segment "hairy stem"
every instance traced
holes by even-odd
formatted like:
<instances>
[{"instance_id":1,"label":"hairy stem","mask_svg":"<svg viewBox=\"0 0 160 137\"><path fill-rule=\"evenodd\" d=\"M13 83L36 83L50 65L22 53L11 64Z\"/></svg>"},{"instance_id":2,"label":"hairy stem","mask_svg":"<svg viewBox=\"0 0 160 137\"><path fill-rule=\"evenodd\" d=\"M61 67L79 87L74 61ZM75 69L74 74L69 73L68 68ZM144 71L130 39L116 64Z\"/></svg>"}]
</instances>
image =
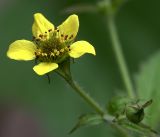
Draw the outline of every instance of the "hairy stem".
<instances>
[{"instance_id":1,"label":"hairy stem","mask_svg":"<svg viewBox=\"0 0 160 137\"><path fill-rule=\"evenodd\" d=\"M88 94L83 90L85 89L83 89L77 84L78 83L72 80L66 80L71 87L86 101L91 107L92 105L92 109L93 107L94 109L98 114L103 115L104 113L103 109L102 109L98 103Z\"/></svg>"},{"instance_id":2,"label":"hairy stem","mask_svg":"<svg viewBox=\"0 0 160 137\"><path fill-rule=\"evenodd\" d=\"M107 0L108 4L108 6L106 11L106 15L107 27L108 27L111 40L113 48L118 64L122 78L127 92L128 92L128 96L132 98L136 97L135 96L135 95L131 79L129 73L125 60L119 39L115 23L114 18L114 16L112 12L111 5L109 2L109 0Z\"/></svg>"},{"instance_id":3,"label":"hairy stem","mask_svg":"<svg viewBox=\"0 0 160 137\"><path fill-rule=\"evenodd\" d=\"M103 116L105 112L104 111L98 103L87 93L86 92L86 91L79 86L72 78L70 71L70 68L68 67L69 69L66 69L69 71L64 72L66 71L57 71L57 73L63 77L69 85L73 88L76 93L78 93L78 95L80 95L84 100L85 101L99 114L102 116Z\"/></svg>"}]
</instances>

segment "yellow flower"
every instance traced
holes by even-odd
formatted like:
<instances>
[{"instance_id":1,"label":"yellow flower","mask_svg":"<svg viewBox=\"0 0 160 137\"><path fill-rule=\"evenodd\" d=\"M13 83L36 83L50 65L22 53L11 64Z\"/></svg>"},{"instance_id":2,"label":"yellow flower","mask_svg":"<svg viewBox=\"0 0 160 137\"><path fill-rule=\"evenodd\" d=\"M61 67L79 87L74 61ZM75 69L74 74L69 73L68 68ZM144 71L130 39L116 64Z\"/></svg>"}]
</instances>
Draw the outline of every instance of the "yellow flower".
<instances>
[{"instance_id":1,"label":"yellow flower","mask_svg":"<svg viewBox=\"0 0 160 137\"><path fill-rule=\"evenodd\" d=\"M34 66L33 69L38 75L43 75L58 68L58 64L62 62L68 57L74 58L78 58L83 55L83 54L88 53L95 55L95 50L93 46L89 43L85 41L80 41L74 42L74 40L77 34L79 27L79 23L78 16L74 14L68 17L61 25L56 28L55 28L53 24L49 21L40 13L36 13L35 15L34 13L34 22L32 28L33 37L34 37L33 41L29 41L24 39L13 42L9 47L7 54L8 57L15 60L20 60L27 61L35 59L37 60L39 64Z\"/></svg>"}]
</instances>

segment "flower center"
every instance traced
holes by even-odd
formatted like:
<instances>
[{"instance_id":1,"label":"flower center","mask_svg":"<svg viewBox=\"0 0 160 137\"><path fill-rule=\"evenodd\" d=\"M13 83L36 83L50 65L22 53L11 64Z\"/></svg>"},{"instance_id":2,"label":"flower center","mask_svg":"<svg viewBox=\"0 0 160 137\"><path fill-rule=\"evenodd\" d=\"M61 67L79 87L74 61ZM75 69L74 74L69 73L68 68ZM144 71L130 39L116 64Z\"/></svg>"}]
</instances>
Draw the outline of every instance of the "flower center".
<instances>
[{"instance_id":1,"label":"flower center","mask_svg":"<svg viewBox=\"0 0 160 137\"><path fill-rule=\"evenodd\" d=\"M62 35L62 33L59 37L59 31L58 29L54 31L53 32L50 28L47 33L46 31L44 35L40 34L38 38L34 38L34 42L36 43L37 47L37 51L35 52L36 58L38 61L43 62L52 62L59 63L63 61L67 56L68 58L68 53L70 50L70 43L71 45L72 41L67 41L68 37L68 35Z\"/></svg>"}]
</instances>

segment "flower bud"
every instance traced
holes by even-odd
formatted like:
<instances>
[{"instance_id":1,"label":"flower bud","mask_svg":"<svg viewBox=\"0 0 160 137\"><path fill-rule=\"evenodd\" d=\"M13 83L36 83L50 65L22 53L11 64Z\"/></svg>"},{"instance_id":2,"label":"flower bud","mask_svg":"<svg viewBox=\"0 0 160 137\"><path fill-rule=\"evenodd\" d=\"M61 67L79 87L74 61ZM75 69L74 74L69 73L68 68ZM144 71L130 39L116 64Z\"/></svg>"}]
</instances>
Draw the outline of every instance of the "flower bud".
<instances>
[{"instance_id":1,"label":"flower bud","mask_svg":"<svg viewBox=\"0 0 160 137\"><path fill-rule=\"evenodd\" d=\"M142 108L137 107L139 106L127 106L126 109L126 116L128 119L130 121L136 124L140 123L143 119L144 117L144 109Z\"/></svg>"}]
</instances>

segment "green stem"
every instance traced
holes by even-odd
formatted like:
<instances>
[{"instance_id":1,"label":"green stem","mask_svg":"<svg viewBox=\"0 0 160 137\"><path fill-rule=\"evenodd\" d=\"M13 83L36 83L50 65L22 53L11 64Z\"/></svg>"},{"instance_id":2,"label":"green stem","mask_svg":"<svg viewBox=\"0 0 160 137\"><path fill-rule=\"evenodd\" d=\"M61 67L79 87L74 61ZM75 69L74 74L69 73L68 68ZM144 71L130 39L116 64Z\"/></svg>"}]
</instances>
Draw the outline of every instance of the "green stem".
<instances>
[{"instance_id":1,"label":"green stem","mask_svg":"<svg viewBox=\"0 0 160 137\"><path fill-rule=\"evenodd\" d=\"M59 67L56 72L66 80L66 81L74 90L75 91L91 106L93 107L91 108L94 108L96 112L102 116L104 115L104 111L98 103L90 96L88 96L90 95L86 93L85 90L84 90L73 80L70 70L70 58L67 59L67 60L62 63Z\"/></svg>"},{"instance_id":2,"label":"green stem","mask_svg":"<svg viewBox=\"0 0 160 137\"><path fill-rule=\"evenodd\" d=\"M119 67L123 81L129 97L134 98L135 96L134 90L133 87L130 76L129 75L128 69L124 58L121 46L118 35L116 27L114 20L114 16L112 12L111 5L112 4L108 3L107 11L106 10L107 14L107 27L108 27L111 40L114 52L115 52L116 57ZM110 1L108 0L107 0L107 2Z\"/></svg>"},{"instance_id":3,"label":"green stem","mask_svg":"<svg viewBox=\"0 0 160 137\"><path fill-rule=\"evenodd\" d=\"M103 116L104 115L104 111L103 110L97 102L88 94L74 81L71 79L65 79L68 83L81 97L91 106L92 106L92 109L93 107L95 111L99 114Z\"/></svg>"}]
</instances>

